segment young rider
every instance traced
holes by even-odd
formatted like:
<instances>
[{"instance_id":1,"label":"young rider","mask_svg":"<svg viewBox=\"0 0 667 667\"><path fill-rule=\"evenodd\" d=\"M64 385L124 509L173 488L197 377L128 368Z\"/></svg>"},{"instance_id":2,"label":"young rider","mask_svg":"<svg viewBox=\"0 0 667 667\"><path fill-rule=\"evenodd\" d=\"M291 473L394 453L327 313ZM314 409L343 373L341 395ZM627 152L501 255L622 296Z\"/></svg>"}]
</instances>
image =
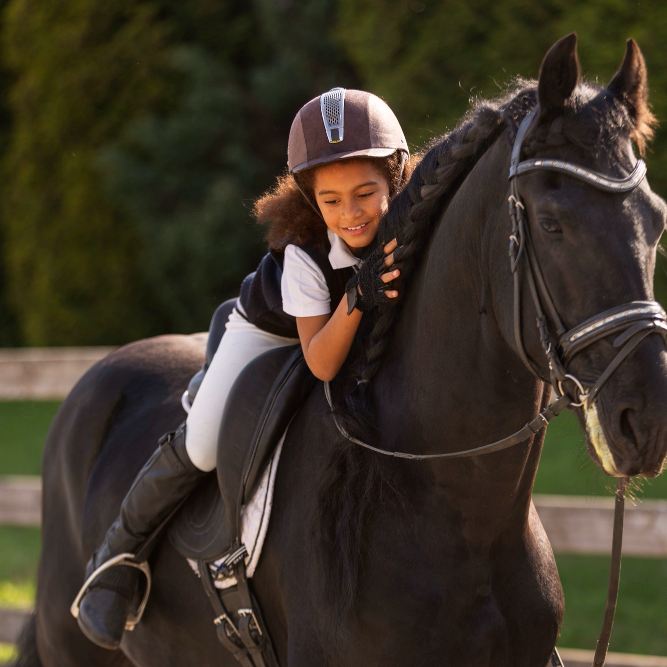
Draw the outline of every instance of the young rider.
<instances>
[{"instance_id":1,"label":"young rider","mask_svg":"<svg viewBox=\"0 0 667 667\"><path fill-rule=\"evenodd\" d=\"M271 251L242 285L239 300L227 323L225 333L204 378L187 419L179 429L160 438L159 446L135 479L103 541L87 565L85 591L79 608L78 623L87 638L108 650L117 648L139 589L140 571L124 564L142 549L207 472L214 469L220 420L229 390L243 367L266 350L300 342L306 362L315 376L330 381L344 364L364 311L399 294L391 283L400 273L394 262L395 239L372 252L363 262L360 257L373 241L390 200L407 178L406 162L409 155L406 139L392 110L379 98L367 92L335 88L303 105L293 121L288 142L288 174L279 177L275 187L256 202L255 212L259 220L269 224L268 238ZM112 558L118 559L118 566L108 567Z\"/></svg>"}]
</instances>

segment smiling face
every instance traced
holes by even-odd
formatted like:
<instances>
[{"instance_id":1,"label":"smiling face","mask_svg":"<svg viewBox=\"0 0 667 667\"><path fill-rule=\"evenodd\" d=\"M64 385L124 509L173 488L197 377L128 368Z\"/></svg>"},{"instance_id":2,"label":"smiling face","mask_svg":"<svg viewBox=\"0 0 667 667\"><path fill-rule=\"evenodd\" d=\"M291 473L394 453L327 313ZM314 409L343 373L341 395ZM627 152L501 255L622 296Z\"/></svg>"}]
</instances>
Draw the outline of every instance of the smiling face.
<instances>
[{"instance_id":1,"label":"smiling face","mask_svg":"<svg viewBox=\"0 0 667 667\"><path fill-rule=\"evenodd\" d=\"M389 204L389 185L385 177L370 160L351 159L339 161L317 168L314 173L313 188L315 199L327 227L338 236L352 249L367 247L375 238L382 215L387 211Z\"/></svg>"}]
</instances>

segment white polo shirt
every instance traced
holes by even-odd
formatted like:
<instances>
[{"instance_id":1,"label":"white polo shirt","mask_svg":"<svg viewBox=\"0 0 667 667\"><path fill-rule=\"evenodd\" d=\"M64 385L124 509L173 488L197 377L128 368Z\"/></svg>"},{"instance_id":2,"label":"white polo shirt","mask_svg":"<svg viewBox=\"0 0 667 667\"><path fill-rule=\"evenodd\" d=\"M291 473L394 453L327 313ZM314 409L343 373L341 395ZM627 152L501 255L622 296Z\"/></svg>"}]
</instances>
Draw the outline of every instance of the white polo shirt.
<instances>
[{"instance_id":1,"label":"white polo shirt","mask_svg":"<svg viewBox=\"0 0 667 667\"><path fill-rule=\"evenodd\" d=\"M289 243L285 248L281 289L284 312L296 317L305 317L329 314L331 310L330 295L324 275L313 259L302 248ZM358 265L361 260L354 255L342 239L327 229L327 234L331 247L328 257L331 266L335 269L345 268Z\"/></svg>"}]
</instances>

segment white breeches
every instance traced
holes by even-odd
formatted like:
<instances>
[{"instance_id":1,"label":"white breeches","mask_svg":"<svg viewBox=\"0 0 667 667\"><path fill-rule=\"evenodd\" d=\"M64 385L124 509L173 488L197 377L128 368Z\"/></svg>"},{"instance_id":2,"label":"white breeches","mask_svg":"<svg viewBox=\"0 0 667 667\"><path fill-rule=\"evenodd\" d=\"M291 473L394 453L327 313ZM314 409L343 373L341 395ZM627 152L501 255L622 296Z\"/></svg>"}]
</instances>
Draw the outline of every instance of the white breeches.
<instances>
[{"instance_id":1,"label":"white breeches","mask_svg":"<svg viewBox=\"0 0 667 667\"><path fill-rule=\"evenodd\" d=\"M202 471L210 471L215 468L219 433L222 416L230 390L235 380L246 365L261 354L271 349L299 343L299 339L282 337L263 331L243 318L235 309L231 314L226 325L226 331L214 356L198 391L186 421L186 450L193 464Z\"/></svg>"}]
</instances>

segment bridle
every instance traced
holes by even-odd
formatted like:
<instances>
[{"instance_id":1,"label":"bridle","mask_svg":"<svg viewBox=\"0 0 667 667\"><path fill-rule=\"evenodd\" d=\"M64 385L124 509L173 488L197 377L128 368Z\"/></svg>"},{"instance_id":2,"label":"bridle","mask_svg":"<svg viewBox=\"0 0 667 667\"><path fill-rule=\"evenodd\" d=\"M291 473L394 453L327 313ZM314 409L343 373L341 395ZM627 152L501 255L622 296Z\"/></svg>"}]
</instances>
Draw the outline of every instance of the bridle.
<instances>
[{"instance_id":1,"label":"bridle","mask_svg":"<svg viewBox=\"0 0 667 667\"><path fill-rule=\"evenodd\" d=\"M533 419L511 435L491 443L462 451L426 454L386 450L366 443L349 434L334 412L330 384L324 382L324 392L338 430L348 440L354 444L383 455L412 460L467 458L500 451L524 442L547 426L550 420L568 407L589 407L606 381L644 338L654 332L667 337L667 314L656 301L635 301L607 309L568 330L564 325L550 295L529 234L526 209L518 189L518 176L532 171L547 170L564 173L604 191L615 193L630 192L640 185L646 174L646 166L643 160L638 160L630 174L624 178L613 178L561 160L539 158L520 161L522 144L539 110L537 106L524 117L518 128L512 148L509 174L510 192L508 197L511 228L509 239L509 255L513 284L513 308L514 336L518 354L526 368L537 378L543 380L542 373L528 357L522 336L522 274L525 274L535 311L539 339L549 367L549 379L557 397ZM613 345L618 351L594 384L588 388L566 367L575 356L595 343L614 334ZM549 328L549 321L555 328L553 335Z\"/></svg>"},{"instance_id":2,"label":"bridle","mask_svg":"<svg viewBox=\"0 0 667 667\"><path fill-rule=\"evenodd\" d=\"M525 273L536 316L537 328L541 345L548 363L550 382L559 397L570 395L571 401L569 407L589 407L607 380L636 347L650 334L657 333L667 337L667 314L656 301L635 301L613 307L601 312L570 329L566 329L551 297L532 243L527 223L526 208L519 192L519 175L540 170L554 171L566 174L604 191L615 193L630 192L639 186L646 174L646 166L643 160L638 160L629 175L623 178L612 178L576 165L558 160L538 158L520 161L522 144L529 129L539 112L539 107L535 107L522 121L518 129L512 149L509 176L511 190L508 200L512 228L509 240L510 265L513 277L514 305L514 337L519 355L526 368L538 378L542 375L528 357L523 340L521 321L521 274ZM587 387L566 367L575 356L597 342L615 334L612 345L619 350L594 383ZM549 327L549 321L554 328L553 334Z\"/></svg>"}]
</instances>

